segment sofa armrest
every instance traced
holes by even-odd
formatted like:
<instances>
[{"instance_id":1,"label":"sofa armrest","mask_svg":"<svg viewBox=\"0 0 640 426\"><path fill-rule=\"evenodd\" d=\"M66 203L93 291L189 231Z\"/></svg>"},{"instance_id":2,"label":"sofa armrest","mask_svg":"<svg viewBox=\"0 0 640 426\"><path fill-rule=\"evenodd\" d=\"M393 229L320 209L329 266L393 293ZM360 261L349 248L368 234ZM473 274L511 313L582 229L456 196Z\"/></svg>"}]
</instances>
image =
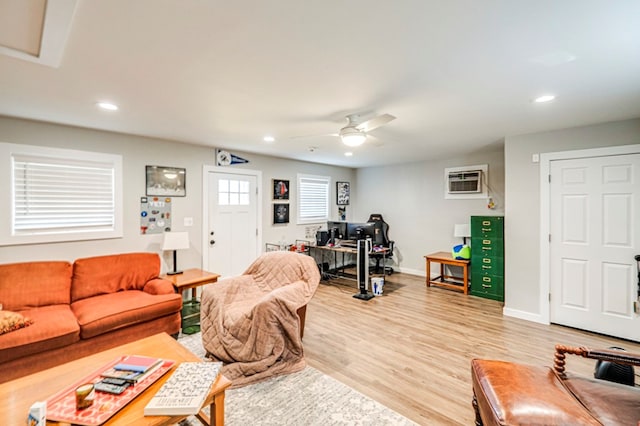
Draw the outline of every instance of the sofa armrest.
<instances>
[{"instance_id":1,"label":"sofa armrest","mask_svg":"<svg viewBox=\"0 0 640 426\"><path fill-rule=\"evenodd\" d=\"M606 361L635 366L640 366L640 354L625 351L610 349L602 349L592 350L585 347L571 347L557 344L555 347L554 366L555 371L560 377L565 378L565 374L566 354L572 354L591 359Z\"/></svg>"},{"instance_id":2,"label":"sofa armrest","mask_svg":"<svg viewBox=\"0 0 640 426\"><path fill-rule=\"evenodd\" d=\"M170 281L159 278L156 278L149 281L144 285L143 290L145 292L154 295L169 294L176 293L175 289L173 285Z\"/></svg>"}]
</instances>

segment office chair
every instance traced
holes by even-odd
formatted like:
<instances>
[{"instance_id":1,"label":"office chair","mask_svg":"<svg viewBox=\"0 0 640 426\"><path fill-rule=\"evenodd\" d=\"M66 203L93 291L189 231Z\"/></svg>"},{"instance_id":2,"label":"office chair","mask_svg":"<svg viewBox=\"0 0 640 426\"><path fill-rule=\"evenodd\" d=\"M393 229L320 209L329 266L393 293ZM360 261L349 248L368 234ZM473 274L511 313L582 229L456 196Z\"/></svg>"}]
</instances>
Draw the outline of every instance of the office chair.
<instances>
[{"instance_id":1,"label":"office chair","mask_svg":"<svg viewBox=\"0 0 640 426\"><path fill-rule=\"evenodd\" d=\"M367 222L377 222L381 223L381 227L376 229L376 237L374 241L374 245L379 245L390 250L386 254L373 252L370 256L371 258L375 259L376 263L374 273L379 273L381 266L381 261L384 262L385 260L393 257L394 241L389 240L388 233L389 225L384 220L381 214L371 214ZM392 267L382 264L383 273L391 275L394 271ZM379 228L380 230L380 235L377 235Z\"/></svg>"}]
</instances>

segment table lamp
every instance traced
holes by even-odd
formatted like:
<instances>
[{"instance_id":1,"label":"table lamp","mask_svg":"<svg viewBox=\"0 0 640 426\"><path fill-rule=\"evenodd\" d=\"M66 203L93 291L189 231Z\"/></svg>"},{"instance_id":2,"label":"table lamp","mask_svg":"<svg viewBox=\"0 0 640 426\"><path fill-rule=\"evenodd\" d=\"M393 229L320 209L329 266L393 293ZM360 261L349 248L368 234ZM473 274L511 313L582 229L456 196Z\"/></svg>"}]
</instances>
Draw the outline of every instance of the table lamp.
<instances>
[{"instance_id":1,"label":"table lamp","mask_svg":"<svg viewBox=\"0 0 640 426\"><path fill-rule=\"evenodd\" d=\"M167 272L168 275L174 275L183 273L183 271L177 271L177 258L176 254L177 250L182 249L189 249L189 237L188 232L165 232L164 237L162 251L173 250L173 271Z\"/></svg>"},{"instance_id":2,"label":"table lamp","mask_svg":"<svg viewBox=\"0 0 640 426\"><path fill-rule=\"evenodd\" d=\"M466 245L466 238L471 236L470 233L470 225L468 224L455 224L454 227L454 237L459 238L463 238L463 244Z\"/></svg>"}]
</instances>

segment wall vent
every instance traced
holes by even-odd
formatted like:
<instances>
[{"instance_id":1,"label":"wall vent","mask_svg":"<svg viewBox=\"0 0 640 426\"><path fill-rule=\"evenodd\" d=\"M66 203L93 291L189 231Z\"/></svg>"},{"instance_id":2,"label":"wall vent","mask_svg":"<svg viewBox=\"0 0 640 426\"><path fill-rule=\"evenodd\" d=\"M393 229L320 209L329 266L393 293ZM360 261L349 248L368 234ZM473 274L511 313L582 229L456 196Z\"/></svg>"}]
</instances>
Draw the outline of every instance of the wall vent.
<instances>
[{"instance_id":1,"label":"wall vent","mask_svg":"<svg viewBox=\"0 0 640 426\"><path fill-rule=\"evenodd\" d=\"M445 183L445 198L453 199L476 198L486 198L488 195L487 186L488 178L487 174L488 170L488 165L477 165L475 166L469 166L450 168L445 169L445 173L444 177Z\"/></svg>"},{"instance_id":2,"label":"wall vent","mask_svg":"<svg viewBox=\"0 0 640 426\"><path fill-rule=\"evenodd\" d=\"M451 194L463 194L478 193L482 192L482 170L473 170L469 171L450 172L448 175L448 192Z\"/></svg>"}]
</instances>

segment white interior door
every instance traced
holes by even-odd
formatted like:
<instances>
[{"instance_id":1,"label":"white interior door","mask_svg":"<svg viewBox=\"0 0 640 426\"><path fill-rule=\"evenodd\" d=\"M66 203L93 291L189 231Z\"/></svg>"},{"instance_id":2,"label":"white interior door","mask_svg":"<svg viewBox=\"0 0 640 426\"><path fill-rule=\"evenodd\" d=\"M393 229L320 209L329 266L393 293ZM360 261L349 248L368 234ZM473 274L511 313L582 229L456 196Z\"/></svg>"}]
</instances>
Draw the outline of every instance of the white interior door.
<instances>
[{"instance_id":1,"label":"white interior door","mask_svg":"<svg viewBox=\"0 0 640 426\"><path fill-rule=\"evenodd\" d=\"M254 173L206 171L205 202L207 207L206 238L206 261L208 270L220 274L224 277L239 275L254 261L260 252L258 176Z\"/></svg>"},{"instance_id":2,"label":"white interior door","mask_svg":"<svg viewBox=\"0 0 640 426\"><path fill-rule=\"evenodd\" d=\"M551 179L550 186L551 207L550 216L550 316L551 322L623 338L640 341L640 322L634 310L638 286L636 254L640 254L640 154L631 154L555 161L550 164Z\"/></svg>"}]
</instances>

